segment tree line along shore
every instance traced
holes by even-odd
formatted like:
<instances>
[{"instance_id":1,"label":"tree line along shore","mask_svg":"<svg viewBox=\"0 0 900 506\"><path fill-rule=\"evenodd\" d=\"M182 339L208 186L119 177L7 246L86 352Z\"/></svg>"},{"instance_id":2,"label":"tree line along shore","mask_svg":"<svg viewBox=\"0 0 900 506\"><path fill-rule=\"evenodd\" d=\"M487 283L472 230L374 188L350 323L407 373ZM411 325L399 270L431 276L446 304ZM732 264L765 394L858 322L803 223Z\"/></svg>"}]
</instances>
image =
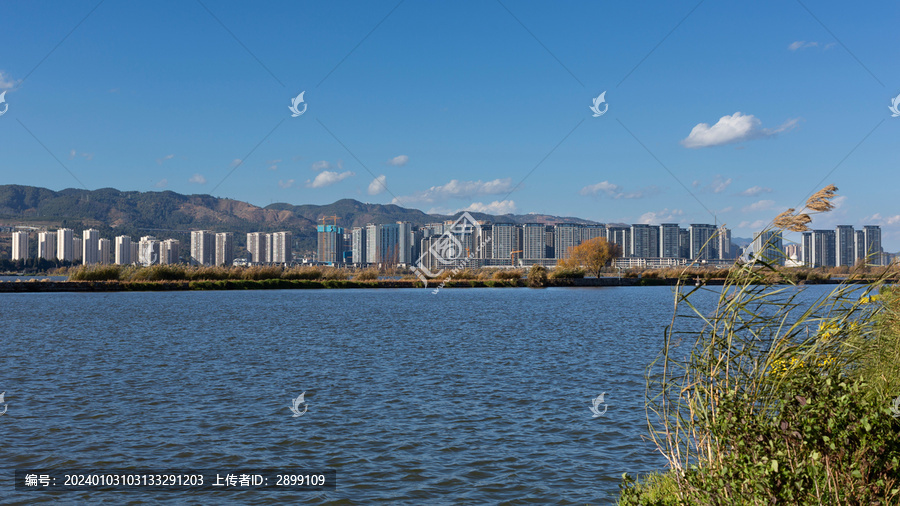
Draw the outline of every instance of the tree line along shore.
<instances>
[{"instance_id":1,"label":"tree line along shore","mask_svg":"<svg viewBox=\"0 0 900 506\"><path fill-rule=\"evenodd\" d=\"M559 267L554 270L535 265L530 269L463 269L449 270L426 283L408 269L396 268L384 270L302 266L298 267L266 266L220 267L176 265L132 266L108 265L92 265L57 269L47 273L68 278L64 280L37 280L0 283L0 292L31 291L103 291L148 290L296 289L314 288L418 288L440 286L444 288L488 287L619 286L644 286L686 284L722 284L737 267L726 269L695 267L617 270L607 267L591 276L579 267ZM853 268L760 270L759 284L868 282L877 279L900 279L900 267L866 267Z\"/></svg>"}]
</instances>

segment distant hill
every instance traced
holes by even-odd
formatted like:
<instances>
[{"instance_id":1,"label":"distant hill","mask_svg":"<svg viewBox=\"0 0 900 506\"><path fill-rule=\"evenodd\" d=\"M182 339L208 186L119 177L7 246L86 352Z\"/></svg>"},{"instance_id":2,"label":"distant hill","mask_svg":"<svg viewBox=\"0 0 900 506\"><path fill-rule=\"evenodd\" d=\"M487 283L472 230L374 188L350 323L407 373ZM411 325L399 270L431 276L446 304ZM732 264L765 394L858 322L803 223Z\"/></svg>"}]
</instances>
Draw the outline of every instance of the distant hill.
<instances>
[{"instance_id":1,"label":"distant hill","mask_svg":"<svg viewBox=\"0 0 900 506\"><path fill-rule=\"evenodd\" d=\"M753 242L752 238L732 237L732 243L742 248L746 248L747 247Z\"/></svg>"},{"instance_id":2,"label":"distant hill","mask_svg":"<svg viewBox=\"0 0 900 506\"><path fill-rule=\"evenodd\" d=\"M275 203L262 208L245 202L202 195L185 195L169 191L151 192L121 191L111 188L94 190L68 189L57 191L37 187L13 185L0 185L0 225L24 225L73 228L77 231L91 227L99 230L102 236L129 235L135 238L146 235L188 240L190 230L205 229L218 232L235 232L235 243L243 246L246 232L291 231L299 240L301 250L315 249L315 226L323 216L339 216L338 225L345 227L363 226L369 223L390 223L404 221L419 225L450 220L455 216L425 214L421 210L405 208L396 205L369 204L350 199L343 199L327 205L298 205ZM510 223L596 223L578 218L534 214L494 216L482 213L471 213L476 219Z\"/></svg>"}]
</instances>

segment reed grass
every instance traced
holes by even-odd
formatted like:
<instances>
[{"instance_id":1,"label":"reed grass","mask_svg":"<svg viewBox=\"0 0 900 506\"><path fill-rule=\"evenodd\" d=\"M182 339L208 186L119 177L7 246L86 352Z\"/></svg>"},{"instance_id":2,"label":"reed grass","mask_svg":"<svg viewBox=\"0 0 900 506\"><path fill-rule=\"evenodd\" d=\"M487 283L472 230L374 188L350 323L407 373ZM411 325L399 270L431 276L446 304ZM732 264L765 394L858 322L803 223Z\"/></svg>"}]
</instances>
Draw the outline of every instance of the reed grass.
<instances>
[{"instance_id":1,"label":"reed grass","mask_svg":"<svg viewBox=\"0 0 900 506\"><path fill-rule=\"evenodd\" d=\"M722 288L692 287L683 276L675 290L673 319L664 331L662 351L647 369L646 407L649 437L668 464L668 472L637 480L624 476L619 504L900 504L900 425L889 413L890 398L900 393L900 309L900 297L885 289L881 303L871 302L885 284L887 268L867 285L842 284L810 303L801 299L798 281L777 265L758 260L731 269ZM811 221L808 215L790 210L778 216L779 229L801 230ZM825 213L836 188L828 187L808 201L808 209ZM711 310L701 302L703 292L715 301ZM771 280L780 280L787 285L771 286Z\"/></svg>"}]
</instances>

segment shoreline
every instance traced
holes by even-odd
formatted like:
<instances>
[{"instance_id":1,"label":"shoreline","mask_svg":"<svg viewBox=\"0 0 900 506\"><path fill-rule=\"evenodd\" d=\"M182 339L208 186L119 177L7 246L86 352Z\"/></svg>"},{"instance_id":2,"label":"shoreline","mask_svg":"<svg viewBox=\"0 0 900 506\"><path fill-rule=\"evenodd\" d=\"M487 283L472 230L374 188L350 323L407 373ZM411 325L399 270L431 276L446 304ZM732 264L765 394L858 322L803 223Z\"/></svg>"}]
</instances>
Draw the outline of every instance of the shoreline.
<instances>
[{"instance_id":1,"label":"shoreline","mask_svg":"<svg viewBox=\"0 0 900 506\"><path fill-rule=\"evenodd\" d=\"M270 279L266 280L215 280L193 281L52 281L48 280L0 281L0 293L69 292L171 291L222 290L312 289L345 289L414 288L434 290L441 283L435 282L426 285L418 280L388 280L366 281L338 280L303 280ZM545 287L607 287L676 286L678 279L600 277L602 278L579 278L548 280ZM527 279L513 280L452 280L444 282L442 289L451 288L528 288ZM804 281L798 284L838 284L842 283L863 284L872 282L867 280L830 280ZM703 285L722 286L724 279L704 280ZM693 286L689 280L684 286Z\"/></svg>"}]
</instances>

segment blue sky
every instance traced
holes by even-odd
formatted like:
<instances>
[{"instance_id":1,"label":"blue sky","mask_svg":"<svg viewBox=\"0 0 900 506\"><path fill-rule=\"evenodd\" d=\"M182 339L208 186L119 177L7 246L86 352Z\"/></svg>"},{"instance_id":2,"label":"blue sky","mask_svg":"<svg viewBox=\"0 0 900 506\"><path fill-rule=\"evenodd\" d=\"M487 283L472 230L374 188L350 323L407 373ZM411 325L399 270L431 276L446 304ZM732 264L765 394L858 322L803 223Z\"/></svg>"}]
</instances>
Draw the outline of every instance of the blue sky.
<instances>
[{"instance_id":1,"label":"blue sky","mask_svg":"<svg viewBox=\"0 0 900 506\"><path fill-rule=\"evenodd\" d=\"M749 236L785 208L798 206L813 191L831 182L840 188L837 210L814 219L814 228L832 228L836 223L882 225L886 250L900 250L900 208L897 204L900 120L887 109L900 91L900 5L896 2L847 3L810 1L796 2L499 2L264 2L257 5L209 0L136 3L97 1L4 3L0 34L0 82L9 109L0 119L0 182L60 189L74 187L209 194L267 205L273 202L325 204L344 197L447 213L467 208L487 212L542 213L630 223L650 222L725 223L738 236ZM594 118L589 108L603 90L609 110ZM291 99L303 91L307 111L291 118Z\"/></svg>"}]
</instances>

